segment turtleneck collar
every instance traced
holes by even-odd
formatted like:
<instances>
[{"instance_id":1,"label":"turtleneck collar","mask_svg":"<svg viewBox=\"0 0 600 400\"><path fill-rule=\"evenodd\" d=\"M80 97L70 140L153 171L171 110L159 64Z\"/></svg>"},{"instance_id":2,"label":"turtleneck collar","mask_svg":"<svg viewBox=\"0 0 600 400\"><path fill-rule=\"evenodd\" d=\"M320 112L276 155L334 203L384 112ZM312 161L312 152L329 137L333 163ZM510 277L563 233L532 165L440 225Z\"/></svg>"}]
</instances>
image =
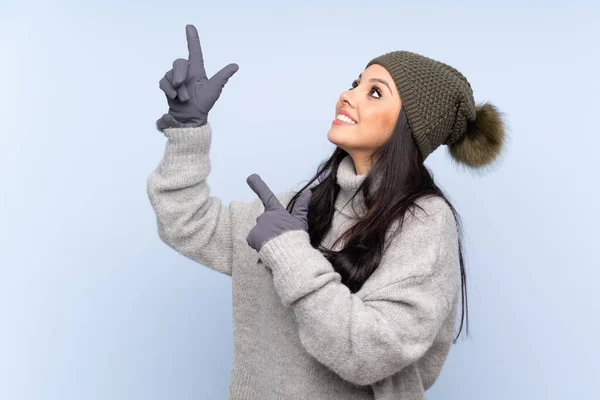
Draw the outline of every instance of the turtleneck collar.
<instances>
[{"instance_id":1,"label":"turtleneck collar","mask_svg":"<svg viewBox=\"0 0 600 400\"><path fill-rule=\"evenodd\" d=\"M349 204L348 202L368 174L357 175L352 157L348 154L341 162L338 168L336 177L340 190L336 198L335 205L335 209L349 218L357 218L367 212L362 193L360 191Z\"/></svg>"}]
</instances>

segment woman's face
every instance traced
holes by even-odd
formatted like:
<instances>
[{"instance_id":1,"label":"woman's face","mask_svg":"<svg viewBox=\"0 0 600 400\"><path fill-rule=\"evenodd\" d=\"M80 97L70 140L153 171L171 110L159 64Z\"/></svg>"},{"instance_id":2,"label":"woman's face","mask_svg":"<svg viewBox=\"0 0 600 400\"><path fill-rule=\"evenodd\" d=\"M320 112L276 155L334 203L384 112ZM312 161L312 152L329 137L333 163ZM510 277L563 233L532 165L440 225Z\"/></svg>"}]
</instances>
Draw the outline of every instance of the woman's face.
<instances>
[{"instance_id":1,"label":"woman's face","mask_svg":"<svg viewBox=\"0 0 600 400\"><path fill-rule=\"evenodd\" d=\"M370 157L374 151L386 142L391 136L395 127L402 103L397 89L392 78L385 68L380 65L374 64L365 69L353 83L350 89L342 93L336 105L335 117L328 135L328 140L348 152L352 157L358 174L364 174L371 168ZM340 112L346 113L353 122L343 121L338 120Z\"/></svg>"}]
</instances>

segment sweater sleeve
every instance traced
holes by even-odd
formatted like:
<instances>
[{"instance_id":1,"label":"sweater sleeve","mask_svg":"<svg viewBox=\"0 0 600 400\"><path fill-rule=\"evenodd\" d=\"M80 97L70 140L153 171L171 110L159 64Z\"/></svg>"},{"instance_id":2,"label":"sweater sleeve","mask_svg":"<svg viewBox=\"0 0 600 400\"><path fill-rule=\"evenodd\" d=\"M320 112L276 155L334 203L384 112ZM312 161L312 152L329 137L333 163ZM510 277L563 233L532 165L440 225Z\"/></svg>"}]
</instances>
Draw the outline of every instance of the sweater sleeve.
<instances>
[{"instance_id":1,"label":"sweater sleeve","mask_svg":"<svg viewBox=\"0 0 600 400\"><path fill-rule=\"evenodd\" d=\"M426 216L407 219L399 236L394 237L384 255L384 260L359 291L353 294L341 281L341 276L321 253L310 245L308 233L300 230L288 231L264 244L259 257L272 269L275 288L284 304L293 308L300 340L307 351L321 363L344 379L359 385L368 385L392 375L421 358L432 345L451 309L451 302L458 295L459 281L456 225L450 207L437 205L437 210Z\"/></svg>"},{"instance_id":2,"label":"sweater sleeve","mask_svg":"<svg viewBox=\"0 0 600 400\"><path fill-rule=\"evenodd\" d=\"M163 157L156 169L151 173L147 180L147 193L151 204L156 214L158 233L162 241L181 254L218 272L231 276L233 261L233 254L240 245L248 246L234 234L239 232L241 227L250 226L263 209L260 199L249 202L234 200L228 206L224 205L220 198L211 195L210 187L206 180L211 170L210 151L212 136L211 125L208 123L199 127L168 128L161 131L168 139ZM278 197L283 198L284 194L280 193Z\"/></svg>"}]
</instances>

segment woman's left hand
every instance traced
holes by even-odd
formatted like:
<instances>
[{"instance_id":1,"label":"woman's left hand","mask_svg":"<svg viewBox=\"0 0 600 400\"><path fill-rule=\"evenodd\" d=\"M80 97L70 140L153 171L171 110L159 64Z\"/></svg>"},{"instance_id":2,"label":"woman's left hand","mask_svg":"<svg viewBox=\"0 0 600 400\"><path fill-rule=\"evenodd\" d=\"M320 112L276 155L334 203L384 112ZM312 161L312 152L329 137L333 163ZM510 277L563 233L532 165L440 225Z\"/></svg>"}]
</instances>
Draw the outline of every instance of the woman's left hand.
<instances>
[{"instance_id":1,"label":"woman's left hand","mask_svg":"<svg viewBox=\"0 0 600 400\"><path fill-rule=\"evenodd\" d=\"M258 196L264 205L265 211L256 219L257 223L248 234L247 239L247 243L258 252L265 243L274 238L288 231L297 230L302 230L308 232L308 222L307 217L308 211L308 207L312 194L310 189L305 190L298 198L291 213L287 211L270 189L257 174L252 174L247 178L247 182L250 187Z\"/></svg>"}]
</instances>

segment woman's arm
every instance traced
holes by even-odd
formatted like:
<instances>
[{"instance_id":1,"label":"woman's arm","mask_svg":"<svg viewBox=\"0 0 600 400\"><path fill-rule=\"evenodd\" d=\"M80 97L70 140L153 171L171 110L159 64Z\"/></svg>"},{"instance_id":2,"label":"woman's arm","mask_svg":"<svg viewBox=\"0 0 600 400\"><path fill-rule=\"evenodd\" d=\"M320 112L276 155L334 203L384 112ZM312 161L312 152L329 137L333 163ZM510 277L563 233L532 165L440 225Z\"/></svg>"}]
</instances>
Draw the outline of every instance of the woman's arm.
<instances>
[{"instance_id":1,"label":"woman's arm","mask_svg":"<svg viewBox=\"0 0 600 400\"><path fill-rule=\"evenodd\" d=\"M226 207L218 197L210 195L210 186L206 181L211 169L209 150L211 146L212 132L210 123L198 127L168 128L162 131L168 139L163 157L158 166L147 179L147 193L152 206L156 213L158 232L162 241L183 255L223 274L231 275L234 252L240 244L247 247L247 243L235 243L234 233L238 227L249 226L263 210L263 206L258 199L250 203L234 200ZM284 201L292 196L290 191L276 196Z\"/></svg>"},{"instance_id":2,"label":"woman's arm","mask_svg":"<svg viewBox=\"0 0 600 400\"><path fill-rule=\"evenodd\" d=\"M441 200L427 200L426 214L417 209L415 213L418 219L408 214L400 235L393 238L381 264L357 293L353 294L341 281L341 277L323 255L311 246L307 232L299 230L287 232L264 244L259 256L273 272L274 285L284 304L294 309L301 342L308 352L323 364L346 380L359 385L372 384L397 372L422 357L431 346L457 298L460 285L457 232L452 210Z\"/></svg>"}]
</instances>

